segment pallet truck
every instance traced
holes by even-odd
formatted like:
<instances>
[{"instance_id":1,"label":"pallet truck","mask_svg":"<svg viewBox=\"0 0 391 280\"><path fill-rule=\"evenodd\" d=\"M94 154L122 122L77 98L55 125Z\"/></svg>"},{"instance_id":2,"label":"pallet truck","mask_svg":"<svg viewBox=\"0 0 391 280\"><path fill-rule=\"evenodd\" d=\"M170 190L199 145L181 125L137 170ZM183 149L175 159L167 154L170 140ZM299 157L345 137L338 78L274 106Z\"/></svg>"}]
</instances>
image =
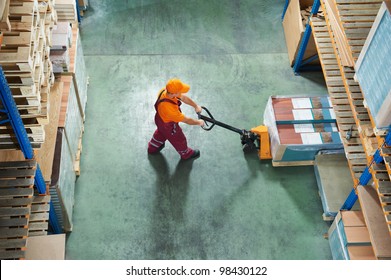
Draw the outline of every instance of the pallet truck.
<instances>
[{"instance_id":1,"label":"pallet truck","mask_svg":"<svg viewBox=\"0 0 391 280\"><path fill-rule=\"evenodd\" d=\"M207 131L209 131L216 125L237 133L240 135L241 143L243 152L247 153L258 149L258 157L262 160L272 159L270 147L270 141L267 127L263 125L258 126L249 130L242 129L236 128L222 122L216 120L210 112L206 107L201 106L202 110L206 112L208 116L202 115L202 111L198 114L198 118L204 120L205 124L202 128Z\"/></svg>"}]
</instances>

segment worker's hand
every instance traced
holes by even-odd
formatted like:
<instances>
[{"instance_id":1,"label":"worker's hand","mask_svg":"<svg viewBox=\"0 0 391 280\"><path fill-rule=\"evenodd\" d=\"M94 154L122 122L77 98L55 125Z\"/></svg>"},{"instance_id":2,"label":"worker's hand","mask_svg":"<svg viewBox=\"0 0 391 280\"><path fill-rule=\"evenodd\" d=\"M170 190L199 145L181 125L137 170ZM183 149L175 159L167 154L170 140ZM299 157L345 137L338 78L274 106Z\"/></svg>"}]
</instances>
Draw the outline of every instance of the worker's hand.
<instances>
[{"instance_id":1,"label":"worker's hand","mask_svg":"<svg viewBox=\"0 0 391 280\"><path fill-rule=\"evenodd\" d=\"M195 109L196 113L201 113L202 109L201 106L197 105Z\"/></svg>"},{"instance_id":2,"label":"worker's hand","mask_svg":"<svg viewBox=\"0 0 391 280\"><path fill-rule=\"evenodd\" d=\"M205 124L204 120L198 120L200 126L203 127L205 126Z\"/></svg>"}]
</instances>

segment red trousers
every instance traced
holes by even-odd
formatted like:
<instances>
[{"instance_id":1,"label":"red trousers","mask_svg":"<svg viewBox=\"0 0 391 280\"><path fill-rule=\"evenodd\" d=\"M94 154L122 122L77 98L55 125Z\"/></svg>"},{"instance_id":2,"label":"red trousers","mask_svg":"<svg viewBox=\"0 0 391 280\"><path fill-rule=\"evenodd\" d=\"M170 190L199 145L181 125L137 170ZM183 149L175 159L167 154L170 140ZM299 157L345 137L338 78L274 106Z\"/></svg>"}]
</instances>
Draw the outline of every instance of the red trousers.
<instances>
[{"instance_id":1,"label":"red trousers","mask_svg":"<svg viewBox=\"0 0 391 280\"><path fill-rule=\"evenodd\" d=\"M148 153L156 153L162 145L163 145L167 139L173 146L180 155L182 159L187 159L193 154L193 150L187 146L187 141L185 136L183 132L178 123L173 122L165 123L160 117L158 113L156 113L155 118L155 123L157 128L148 144Z\"/></svg>"}]
</instances>

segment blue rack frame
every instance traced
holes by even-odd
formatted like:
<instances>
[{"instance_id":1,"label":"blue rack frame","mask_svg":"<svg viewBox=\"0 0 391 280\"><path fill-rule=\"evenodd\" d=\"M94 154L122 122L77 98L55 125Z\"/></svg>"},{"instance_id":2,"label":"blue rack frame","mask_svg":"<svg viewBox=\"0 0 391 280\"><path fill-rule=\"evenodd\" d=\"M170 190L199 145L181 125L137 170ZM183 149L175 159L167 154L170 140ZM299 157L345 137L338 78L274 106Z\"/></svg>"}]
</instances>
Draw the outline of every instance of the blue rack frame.
<instances>
[{"instance_id":1,"label":"blue rack frame","mask_svg":"<svg viewBox=\"0 0 391 280\"><path fill-rule=\"evenodd\" d=\"M10 89L6 80L4 74L2 67L0 65L0 95L2 103L5 108L0 112L7 114L7 119L2 120L1 123L9 122L11 125L16 136L19 145L26 159L34 159L34 153L22 120L16 106L16 104L12 96ZM56 215L54 209L52 202L50 202L49 219L49 223L54 233L62 233L62 231ZM37 164L37 168L35 176L35 185L37 189L40 194L46 194L46 186L39 164Z\"/></svg>"},{"instance_id":2,"label":"blue rack frame","mask_svg":"<svg viewBox=\"0 0 391 280\"><path fill-rule=\"evenodd\" d=\"M376 163L380 163L384 162L384 158L381 156L381 152L380 150L384 145L391 146L391 126L390 126L384 142L381 147L376 151L372 158L372 160L370 164L365 168L363 173L361 174L358 185L366 186L372 178L372 174L370 173L370 169L373 164ZM346 200L340 209L341 211L344 210L351 210L351 209L355 203L357 201L358 197L355 190L357 186L354 187L348 196Z\"/></svg>"},{"instance_id":3,"label":"blue rack frame","mask_svg":"<svg viewBox=\"0 0 391 280\"><path fill-rule=\"evenodd\" d=\"M286 12L289 5L290 0L286 0L283 10L282 16L281 18L283 21Z\"/></svg>"},{"instance_id":4,"label":"blue rack frame","mask_svg":"<svg viewBox=\"0 0 391 280\"><path fill-rule=\"evenodd\" d=\"M78 0L75 0L76 4L77 17L79 25L81 23L81 19L80 10L78 2Z\"/></svg>"},{"instance_id":5,"label":"blue rack frame","mask_svg":"<svg viewBox=\"0 0 391 280\"><path fill-rule=\"evenodd\" d=\"M309 40L312 32L312 29L309 23L311 19L312 15L317 14L319 10L320 4L320 0L314 0L314 1L310 15L307 22L305 31L302 40L301 39L299 50L297 55L295 59L295 63L293 67L294 73L298 74L301 69L301 71L308 70L321 70L321 68L316 66L306 65L319 57L317 56L319 55L315 55L303 61L304 54L308 45ZM288 5L286 4L290 2L287 0L284 9L283 16L284 16ZM306 66L305 68L303 67Z\"/></svg>"}]
</instances>

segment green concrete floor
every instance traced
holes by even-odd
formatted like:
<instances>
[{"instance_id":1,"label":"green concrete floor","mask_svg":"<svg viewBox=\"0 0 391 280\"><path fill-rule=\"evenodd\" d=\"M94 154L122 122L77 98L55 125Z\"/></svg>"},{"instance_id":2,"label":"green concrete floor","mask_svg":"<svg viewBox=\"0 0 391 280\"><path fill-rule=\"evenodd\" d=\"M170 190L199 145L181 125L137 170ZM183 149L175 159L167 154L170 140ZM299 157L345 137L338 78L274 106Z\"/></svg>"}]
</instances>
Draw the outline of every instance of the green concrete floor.
<instances>
[{"instance_id":1,"label":"green concrete floor","mask_svg":"<svg viewBox=\"0 0 391 280\"><path fill-rule=\"evenodd\" d=\"M90 78L81 164L81 174L76 185L73 232L67 238L66 259L254 259L287 260L332 259L329 244L323 237L329 227L322 219L322 209L313 167L295 167L273 168L270 162L261 162L255 154L246 156L242 152L239 135L218 127L208 133L195 126L182 125L190 146L201 150L201 157L193 162L181 162L178 155L169 143L159 156L147 156L147 144L155 128L153 120L155 95L170 77L178 77L191 85L190 96L200 104L208 107L217 119L238 127L249 128L262 124L265 105L270 95L323 95L327 93L321 72L295 76L289 64L281 20L285 0L238 0L232 1L210 0L141 0L129 1L89 0L90 8L83 19L81 27L82 41ZM188 106L184 111L187 115L197 117Z\"/></svg>"}]
</instances>

